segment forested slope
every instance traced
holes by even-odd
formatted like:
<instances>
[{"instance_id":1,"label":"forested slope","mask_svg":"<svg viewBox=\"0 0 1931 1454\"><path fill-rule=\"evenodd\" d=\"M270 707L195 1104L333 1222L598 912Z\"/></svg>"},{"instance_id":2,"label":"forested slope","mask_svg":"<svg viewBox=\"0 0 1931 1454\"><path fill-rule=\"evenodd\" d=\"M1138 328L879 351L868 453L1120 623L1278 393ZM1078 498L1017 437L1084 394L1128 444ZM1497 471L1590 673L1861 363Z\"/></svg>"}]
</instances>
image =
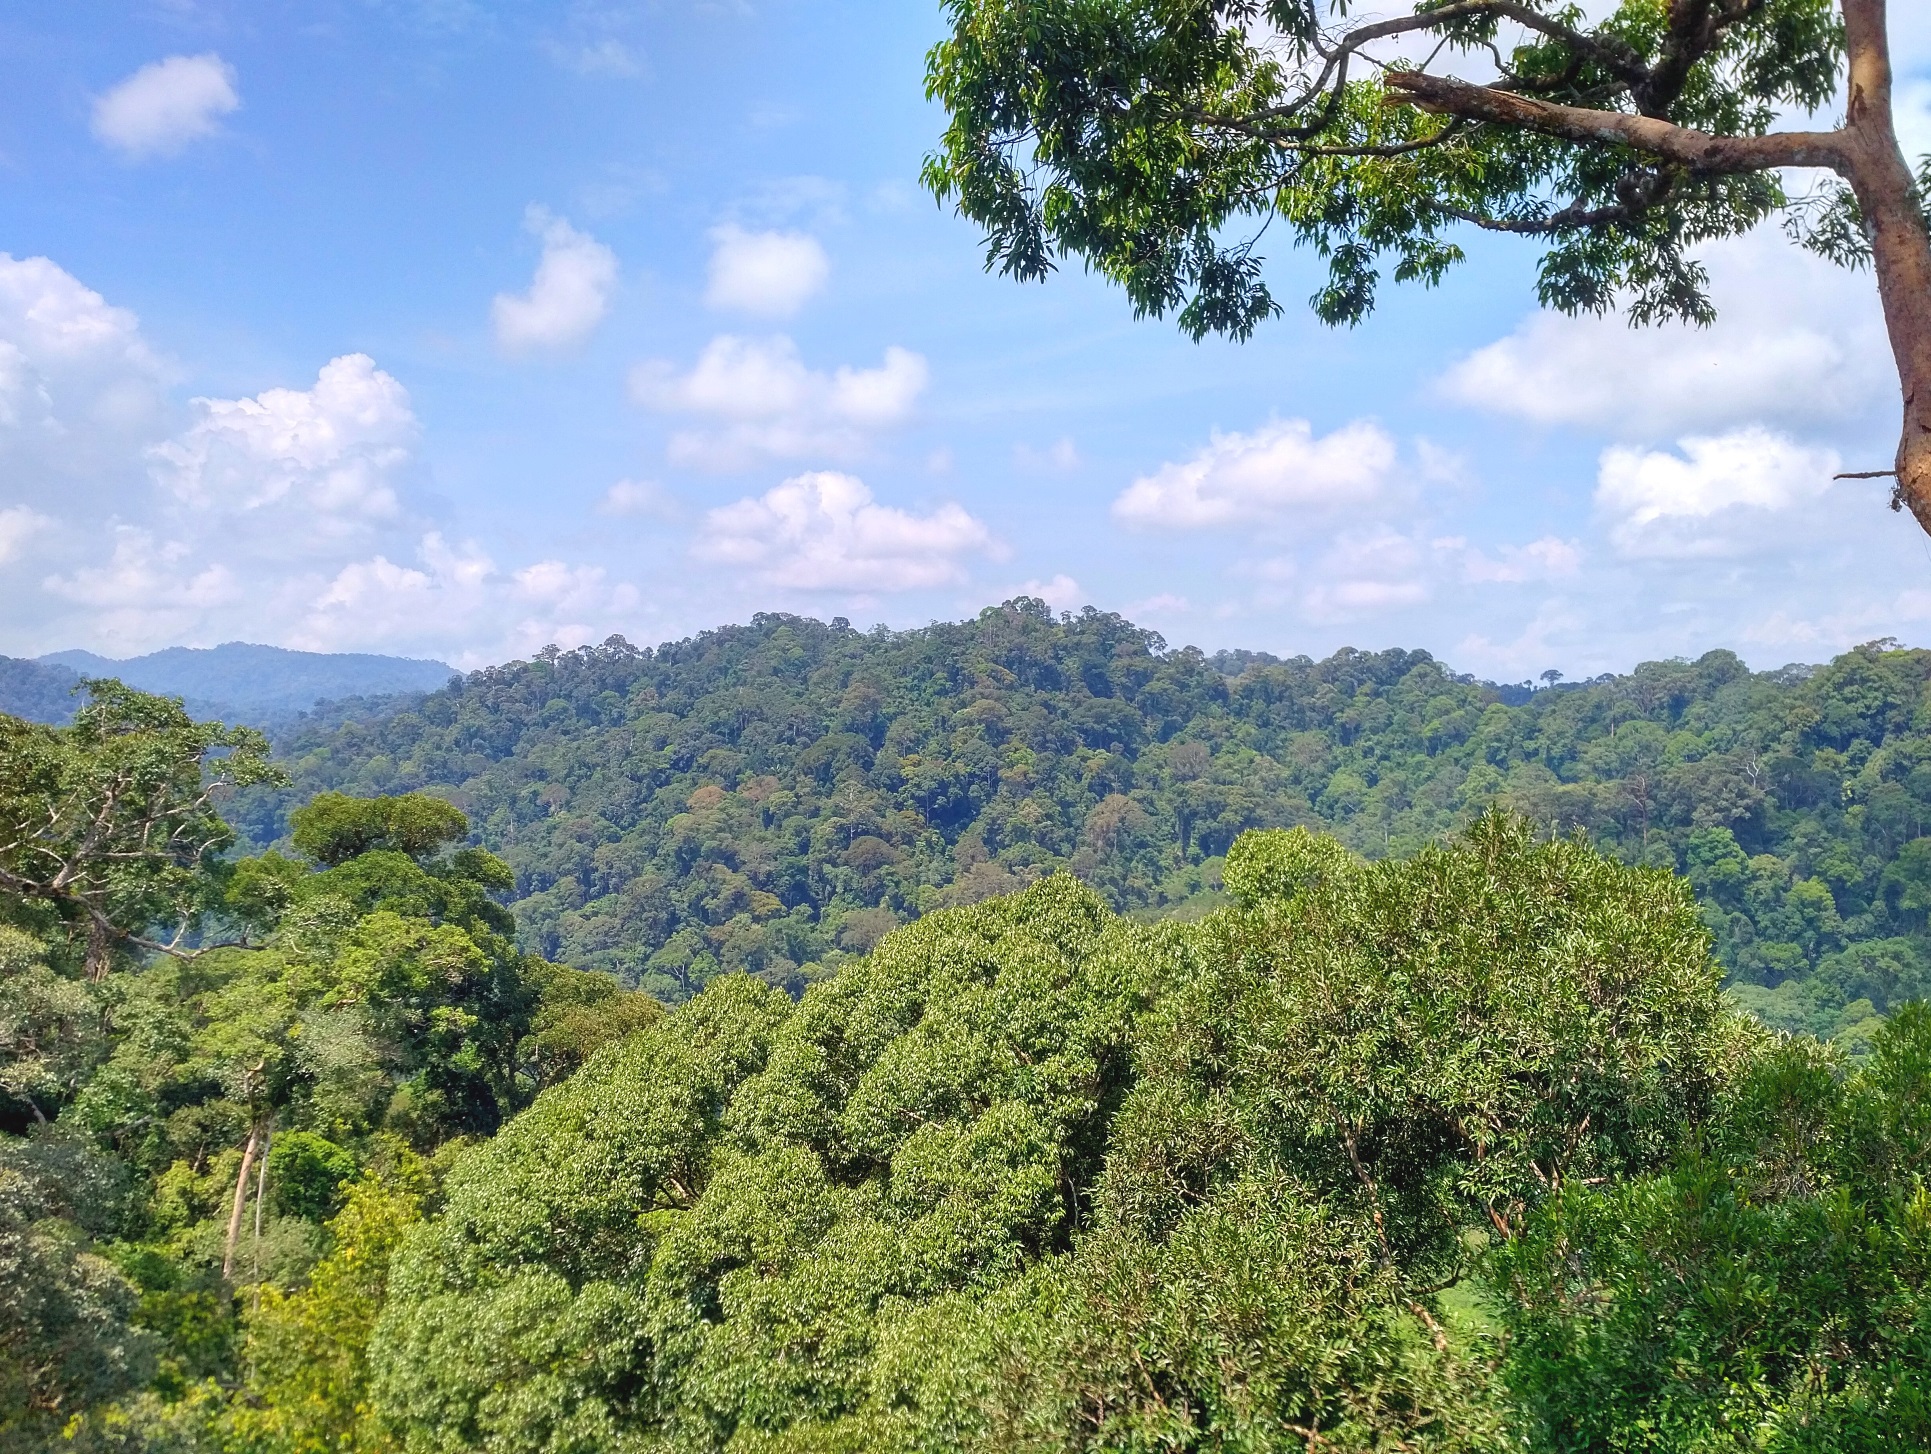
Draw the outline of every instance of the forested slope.
<instances>
[{"instance_id":1,"label":"forested slope","mask_svg":"<svg viewBox=\"0 0 1931 1454\"><path fill-rule=\"evenodd\" d=\"M395 717L309 733L283 745L294 789L248 795L236 811L259 844L279 837L285 808L329 787L363 795L423 788L451 798L518 875L514 908L525 946L554 960L611 970L673 1001L735 967L794 989L918 913L1011 890L1064 865L1122 910L1187 910L1216 898L1222 854L1244 828L1314 823L1368 856L1409 854L1500 800L1559 833L1580 830L1623 860L1677 868L1691 877L1739 995L1776 1023L1861 1042L1878 1013L1931 987L1931 721L1925 704L1931 652L1867 645L1823 667L1752 673L1728 651L1533 693L1458 676L1422 651L1342 652L1322 661L1176 649L1115 615L1059 616L1023 598L968 621L897 633L771 615L647 651L612 641L472 674Z\"/></svg>"}]
</instances>

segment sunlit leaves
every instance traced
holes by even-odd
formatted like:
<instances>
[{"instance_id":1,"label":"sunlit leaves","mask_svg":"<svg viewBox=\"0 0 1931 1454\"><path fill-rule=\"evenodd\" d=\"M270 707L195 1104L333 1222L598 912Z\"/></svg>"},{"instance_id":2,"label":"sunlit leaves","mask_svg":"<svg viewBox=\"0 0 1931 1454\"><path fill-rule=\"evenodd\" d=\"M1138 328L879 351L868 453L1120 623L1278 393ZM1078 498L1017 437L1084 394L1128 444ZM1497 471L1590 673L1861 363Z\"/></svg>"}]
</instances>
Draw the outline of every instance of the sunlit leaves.
<instances>
[{"instance_id":1,"label":"sunlit leaves","mask_svg":"<svg viewBox=\"0 0 1931 1454\"><path fill-rule=\"evenodd\" d=\"M1594 22L1577 6L1537 5L1545 30L1516 29L1513 51L1497 50L1500 16L1477 11L1352 50L1343 7L1219 5L1162 0L950 0L951 35L928 56L927 91L949 111L948 130L924 169L926 187L986 229L988 266L1033 281L1070 256L1121 284L1138 313L1177 314L1185 332L1243 337L1278 308L1263 277L1261 245L1270 221L1326 261L1329 277L1310 302L1325 322L1357 323L1371 310L1386 258L1396 280L1434 284L1461 256L1458 232L1471 220L1541 237L1543 303L1572 312L1627 305L1638 320L1709 316L1703 281L1686 252L1701 242L1747 230L1785 203L1774 176L1695 176L1607 143L1578 144L1530 131L1425 116L1384 86L1376 73L1442 58L1457 74L1490 71L1504 87L1569 105L1641 112L1712 134L1762 134L1784 108L1814 109L1829 101L1841 72L1842 30L1830 0L1786 0L1709 12L1707 31L1671 25L1673 10L1653 0L1629 0Z\"/></svg>"}]
</instances>

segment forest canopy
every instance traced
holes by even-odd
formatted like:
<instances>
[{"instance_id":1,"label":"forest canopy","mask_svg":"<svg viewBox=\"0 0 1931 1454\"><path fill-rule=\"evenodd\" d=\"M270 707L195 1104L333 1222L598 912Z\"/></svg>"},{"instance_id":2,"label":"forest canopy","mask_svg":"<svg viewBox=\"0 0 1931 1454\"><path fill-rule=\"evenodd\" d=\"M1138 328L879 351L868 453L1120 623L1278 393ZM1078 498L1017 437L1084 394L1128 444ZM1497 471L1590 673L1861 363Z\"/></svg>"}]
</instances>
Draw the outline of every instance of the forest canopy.
<instances>
[{"instance_id":1,"label":"forest canopy","mask_svg":"<svg viewBox=\"0 0 1931 1454\"><path fill-rule=\"evenodd\" d=\"M721 973L743 970L795 991L921 913L1019 889L1060 868L1090 884L1117 913L1187 916L1220 901L1225 853L1244 830L1309 825L1369 857L1409 855L1500 803L1561 834L1579 831L1620 860L1670 867L1692 880L1734 992L1774 1023L1862 1047L1886 1011L1931 987L1931 736L1931 653L1873 643L1822 667L1753 672L1728 651L1536 691L1463 677L1421 651L1342 652L1324 660L1176 649L1113 614L1058 615L1023 598L964 622L886 633L777 615L644 651L619 641L476 673L395 716L294 737L281 750L295 787L242 793L232 810L245 835L264 848L286 834L285 809L317 792L432 792L463 808L482 842L514 869L519 944L548 959L603 970L674 1003Z\"/></svg>"},{"instance_id":2,"label":"forest canopy","mask_svg":"<svg viewBox=\"0 0 1931 1454\"><path fill-rule=\"evenodd\" d=\"M662 1451L1677 1450L1914 1448L1929 1440L1931 1014L1904 983L1835 1044L1766 1028L1735 968L1712 955L1724 863L1695 810L1660 808L1637 835L1525 815L1480 740L1546 741L1570 702L1633 751L1678 739L1659 772L1712 775L1690 741L1757 751L1759 829L1805 832L1772 798L1793 741L1895 782L1925 688L1920 654L1870 647L1818 673L1754 676L1724 656L1538 693L1456 679L1420 653L1293 663L1177 652L1109 617L1054 618L1023 602L939 640L1004 650L898 694L871 652L933 653L940 630L894 637L775 618L701 642L786 662L762 697L737 696L734 748L704 744L682 817L719 809L759 776L803 786L840 876L811 915L870 929L809 968L715 964L666 1006L603 971L538 956L515 912L533 898L464 792L301 790L317 756L264 759L259 739L188 721L174 704L103 685L73 725L0 735L9 821L108 820L135 762L148 815L185 833L66 838L75 882L118 886L91 900L0 890L0 1449L219 1454ZM997 819L1014 778L923 831L980 850L923 881L853 861L872 771L960 741L1032 753L1043 810ZM621 719L614 670L653 708L716 709L666 692L684 645L551 655L471 684L541 690L552 763ZM1436 755L1505 785L1456 827L1394 845L1394 732L1438 696L1471 709L1470 740L1439 730ZM1158 793L1240 787L1223 754L1291 786L1327 741L1366 768L1342 837L1315 830L1322 793L1219 808ZM1021 859L1001 823L1030 821L1045 839L1068 781L1139 835ZM816 778L826 721L802 730L815 693L851 704L830 733L880 745ZM598 732L570 734L557 679L601 667ZM895 737L907 697L965 739ZM1910 838L1877 877L1913 913ZM246 856L228 818L276 825L277 846ZM841 900L864 874L932 898ZM747 759L791 691L801 740L762 737L763 761ZM1750 743L1738 726L1781 710L1788 736ZM1184 837L1157 838L1177 802L1197 807ZM527 726L494 739L505 763L530 750ZM1254 745L1289 721L1281 758Z\"/></svg>"}]
</instances>

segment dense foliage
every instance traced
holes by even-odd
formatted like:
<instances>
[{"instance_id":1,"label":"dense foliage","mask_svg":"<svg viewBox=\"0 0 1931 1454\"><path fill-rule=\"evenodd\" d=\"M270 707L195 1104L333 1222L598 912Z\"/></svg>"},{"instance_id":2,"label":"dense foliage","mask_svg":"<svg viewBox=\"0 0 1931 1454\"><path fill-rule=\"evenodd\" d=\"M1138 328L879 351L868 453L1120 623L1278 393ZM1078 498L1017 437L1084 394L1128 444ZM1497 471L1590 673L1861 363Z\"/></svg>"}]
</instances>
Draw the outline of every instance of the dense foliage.
<instances>
[{"instance_id":1,"label":"dense foliage","mask_svg":"<svg viewBox=\"0 0 1931 1454\"><path fill-rule=\"evenodd\" d=\"M1927 1432L1931 1012L1899 1005L1856 1062L1813 1039L1775 1037L1728 999L1688 880L1492 811L1449 841L1370 861L1303 827L1242 833L1219 858L1220 907L1159 923L1121 914L1071 873L920 916L791 996L767 977L718 972L678 1010L515 947L510 866L469 839L465 813L437 796L317 794L286 817L291 856L228 857L225 824L258 741L187 722L169 704L104 685L73 729L0 723L34 771L4 779L11 822L54 820L77 805L110 827L137 763L136 817L188 824L192 852L118 829L62 842L77 883L114 875L104 956L89 915L41 892L0 890L0 1451L243 1454L1069 1451L1890 1449L1922 1446ZM1914 657L1867 653L1878 670L1910 673Z\"/></svg>"},{"instance_id":2,"label":"dense foliage","mask_svg":"<svg viewBox=\"0 0 1931 1454\"><path fill-rule=\"evenodd\" d=\"M545 963L515 948L512 917L493 898L511 885L510 870L486 850L461 845L469 825L447 802L417 796L367 802L327 796L293 815L302 858L227 859L220 796L266 771L258 735L189 722L175 704L99 683L72 728L44 728L0 718L0 820L14 832L0 865L0 1449L38 1449L62 1431L100 1441L231 1422L248 1408L231 1397L265 1377L295 1378L282 1355L306 1303L326 1295L345 1245L424 1192L422 1158L491 1132L537 1091L659 1011L609 978ZM368 1280L367 1254L345 1276Z\"/></svg>"},{"instance_id":3,"label":"dense foliage","mask_svg":"<svg viewBox=\"0 0 1931 1454\"><path fill-rule=\"evenodd\" d=\"M1499 1309L1514 1339L1506 1375L1535 1446L1565 1449L1903 1450L1931 1448L1931 1191L1931 1012L1917 1002L1876 1033L1870 1063L1852 1074L1813 1042L1794 1040L1765 1055L1728 1089L1722 1113L1662 1172L1602 1189L1570 1181L1491 1262Z\"/></svg>"},{"instance_id":4,"label":"dense foliage","mask_svg":"<svg viewBox=\"0 0 1931 1454\"><path fill-rule=\"evenodd\" d=\"M1366 856L1408 855L1500 802L1563 834L1578 828L1622 860L1674 867L1690 877L1739 993L1771 1022L1864 1046L1884 1011L1931 988L1931 653L1865 646L1822 668L1752 673L1727 651L1534 693L1459 677L1422 652L1343 652L1322 661L1176 649L1113 615L1054 616L1024 599L966 621L895 634L776 615L643 652L618 641L477 673L398 715L294 739L284 753L297 790L244 797L239 821L263 845L285 833L282 805L332 787L359 794L428 789L455 801L518 876L514 907L525 947L548 958L608 970L668 1001L685 998L721 971L746 970L794 990L920 913L1012 890L1066 867L1121 911L1190 913L1215 901L1226 849L1244 829L1314 824Z\"/></svg>"},{"instance_id":5,"label":"dense foliage","mask_svg":"<svg viewBox=\"0 0 1931 1454\"><path fill-rule=\"evenodd\" d=\"M1194 926L1144 927L1112 917L1092 891L1058 875L1016 896L928 915L796 1005L750 978L726 977L666 1022L597 1060L451 1173L446 1210L406 1241L372 1353L378 1402L411 1450L793 1450L1374 1448L1395 1436L1432 1448L1484 1448L1502 1426L1481 1350L1444 1330L1442 1294L1471 1273L1482 1228L1514 1232L1551 1187L1659 1168L1709 1107L1749 1031L1722 1005L1692 903L1677 880L1613 865L1580 845L1534 845L1524 824L1490 817L1461 846L1368 866L1303 830L1243 837L1228 865L1239 903Z\"/></svg>"}]
</instances>

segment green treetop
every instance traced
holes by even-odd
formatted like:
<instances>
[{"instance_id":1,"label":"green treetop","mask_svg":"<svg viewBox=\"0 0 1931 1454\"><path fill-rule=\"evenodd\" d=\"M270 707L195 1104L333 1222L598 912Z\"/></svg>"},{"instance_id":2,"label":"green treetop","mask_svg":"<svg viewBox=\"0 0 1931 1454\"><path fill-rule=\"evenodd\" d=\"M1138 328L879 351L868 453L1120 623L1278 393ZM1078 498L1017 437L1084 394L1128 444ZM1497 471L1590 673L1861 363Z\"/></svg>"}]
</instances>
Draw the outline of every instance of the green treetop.
<instances>
[{"instance_id":1,"label":"green treetop","mask_svg":"<svg viewBox=\"0 0 1931 1454\"><path fill-rule=\"evenodd\" d=\"M234 788L281 779L268 760L268 740L255 730L193 721L176 701L133 691L112 680L89 683L90 699L69 727L45 727L0 715L0 893L27 927L76 949L93 981L108 974L116 950L179 950L208 907L219 855L234 839L217 810L217 799Z\"/></svg>"}]
</instances>

